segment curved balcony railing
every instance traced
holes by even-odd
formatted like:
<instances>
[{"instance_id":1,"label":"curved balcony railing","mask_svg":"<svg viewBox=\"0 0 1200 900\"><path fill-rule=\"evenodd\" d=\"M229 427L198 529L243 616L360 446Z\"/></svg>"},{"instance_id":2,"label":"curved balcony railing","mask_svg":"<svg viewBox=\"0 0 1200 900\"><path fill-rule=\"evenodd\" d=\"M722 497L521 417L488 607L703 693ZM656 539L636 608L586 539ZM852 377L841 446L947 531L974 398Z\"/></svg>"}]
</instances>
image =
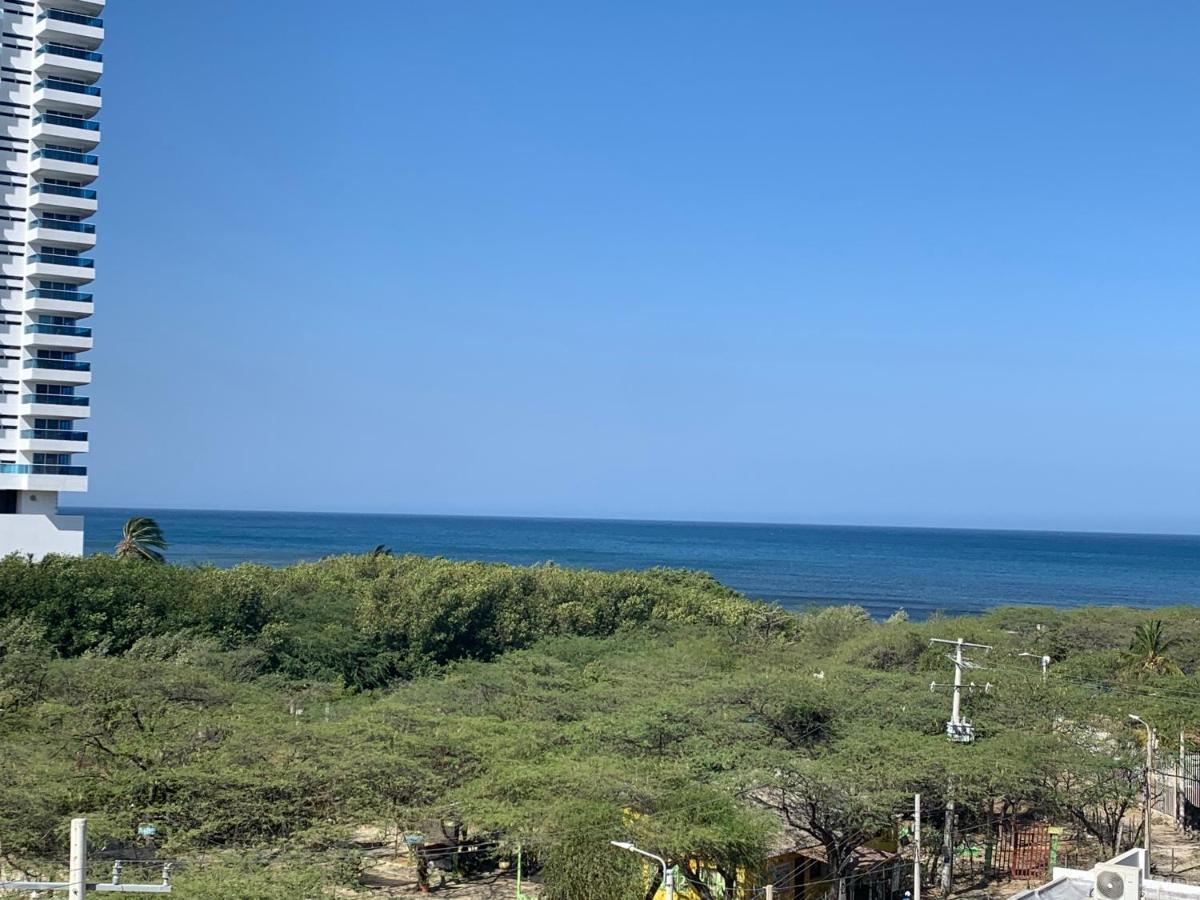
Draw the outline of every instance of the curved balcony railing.
<instances>
[{"instance_id":1,"label":"curved balcony railing","mask_svg":"<svg viewBox=\"0 0 1200 900\"><path fill-rule=\"evenodd\" d=\"M35 55L51 54L95 62L103 62L103 55L98 52L70 46L50 43L41 46Z\"/></svg>"},{"instance_id":2,"label":"curved balcony railing","mask_svg":"<svg viewBox=\"0 0 1200 900\"><path fill-rule=\"evenodd\" d=\"M33 125L46 124L78 128L90 131L100 131L100 124L96 121L51 113L47 113L36 117L33 121Z\"/></svg>"},{"instance_id":3,"label":"curved balcony railing","mask_svg":"<svg viewBox=\"0 0 1200 900\"><path fill-rule=\"evenodd\" d=\"M47 288L36 288L28 291L28 298L33 299L43 299L60 300L72 302L93 303L93 295L89 293Z\"/></svg>"},{"instance_id":4,"label":"curved balcony railing","mask_svg":"<svg viewBox=\"0 0 1200 900\"><path fill-rule=\"evenodd\" d=\"M28 258L29 263L40 263L88 268L94 268L94 260L90 258L48 253L31 254Z\"/></svg>"},{"instance_id":5,"label":"curved balcony railing","mask_svg":"<svg viewBox=\"0 0 1200 900\"><path fill-rule=\"evenodd\" d=\"M103 19L82 14L55 9L50 9L39 15L36 21L42 21L48 19L99 28L103 28Z\"/></svg>"},{"instance_id":6,"label":"curved balcony railing","mask_svg":"<svg viewBox=\"0 0 1200 900\"><path fill-rule=\"evenodd\" d=\"M97 190L77 187L70 185L46 184L34 184L30 193L41 193L62 196L67 196L90 200L97 199Z\"/></svg>"},{"instance_id":7,"label":"curved balcony railing","mask_svg":"<svg viewBox=\"0 0 1200 900\"><path fill-rule=\"evenodd\" d=\"M25 332L29 334L40 334L68 336L87 338L92 336L92 329L89 327L58 325L43 323L35 323L26 326Z\"/></svg>"},{"instance_id":8,"label":"curved balcony railing","mask_svg":"<svg viewBox=\"0 0 1200 900\"><path fill-rule=\"evenodd\" d=\"M21 431L19 436L23 439L83 442L88 440L88 432L41 429L27 429Z\"/></svg>"},{"instance_id":9,"label":"curved balcony railing","mask_svg":"<svg viewBox=\"0 0 1200 900\"><path fill-rule=\"evenodd\" d=\"M48 89L83 94L97 97L101 96L101 88L94 85L89 85L53 78L47 78L34 85L34 89Z\"/></svg>"},{"instance_id":10,"label":"curved balcony railing","mask_svg":"<svg viewBox=\"0 0 1200 900\"><path fill-rule=\"evenodd\" d=\"M83 372L91 372L91 363L82 361L46 358L31 358L24 361L23 367L27 369L42 369L68 371Z\"/></svg>"},{"instance_id":11,"label":"curved balcony railing","mask_svg":"<svg viewBox=\"0 0 1200 900\"><path fill-rule=\"evenodd\" d=\"M54 148L44 148L36 151L32 154L32 159L43 158L89 165L99 165L98 156L79 152L62 150Z\"/></svg>"},{"instance_id":12,"label":"curved balcony railing","mask_svg":"<svg viewBox=\"0 0 1200 900\"><path fill-rule=\"evenodd\" d=\"M90 398L72 395L35 394L24 395L23 402L29 404L43 404L69 406L90 406Z\"/></svg>"},{"instance_id":13,"label":"curved balcony railing","mask_svg":"<svg viewBox=\"0 0 1200 900\"><path fill-rule=\"evenodd\" d=\"M0 467L0 474L33 474L56 475L87 476L87 467L43 464L28 464L2 463Z\"/></svg>"},{"instance_id":14,"label":"curved balcony railing","mask_svg":"<svg viewBox=\"0 0 1200 900\"><path fill-rule=\"evenodd\" d=\"M45 218L47 219L37 219L29 223L29 229L48 229L89 234L96 234L96 226L91 223Z\"/></svg>"}]
</instances>

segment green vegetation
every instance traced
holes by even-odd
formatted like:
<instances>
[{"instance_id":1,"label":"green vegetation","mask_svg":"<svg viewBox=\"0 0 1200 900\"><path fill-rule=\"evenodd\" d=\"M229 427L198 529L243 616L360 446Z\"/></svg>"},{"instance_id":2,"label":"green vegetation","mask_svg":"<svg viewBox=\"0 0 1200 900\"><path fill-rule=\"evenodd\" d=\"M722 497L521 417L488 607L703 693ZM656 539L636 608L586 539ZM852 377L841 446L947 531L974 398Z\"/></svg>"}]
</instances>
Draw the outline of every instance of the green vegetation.
<instances>
[{"instance_id":1,"label":"green vegetation","mask_svg":"<svg viewBox=\"0 0 1200 900\"><path fill-rule=\"evenodd\" d=\"M1062 823L1107 852L1137 839L1128 822L1143 776L1141 734L1125 717L1135 711L1169 735L1193 728L1200 699L1200 619L1191 608L1157 610L1008 608L977 617L876 623L854 606L790 613L743 597L702 574L663 570L615 573L468 563L394 555L378 552L286 567L189 568L104 557L0 560L0 857L34 871L65 858L66 821L86 814L96 842L132 842L140 823L154 823L161 852L197 861L179 872L177 896L313 896L317 884L352 883L357 864L351 830L372 825L395 834L449 821L505 857L520 843L554 898L605 900L646 895L637 861L608 847L609 839L629 839L659 851L698 880L702 858L729 882L739 870L755 871L784 820L822 844L835 871L845 871L849 850L886 827L919 789L936 812L953 784L963 832L1022 813ZM950 745L943 734L949 698L930 693L929 682L949 680L951 667L930 637L959 637L996 646L963 703L979 737L972 745ZM1054 658L1048 680L1023 651ZM272 878L282 853L304 861Z\"/></svg>"},{"instance_id":2,"label":"green vegetation","mask_svg":"<svg viewBox=\"0 0 1200 900\"><path fill-rule=\"evenodd\" d=\"M1127 673L1140 677L1148 675L1181 675L1181 668L1167 655L1174 645L1174 641L1166 637L1164 625L1160 619L1140 623L1136 628L1129 649L1122 654Z\"/></svg>"}]
</instances>

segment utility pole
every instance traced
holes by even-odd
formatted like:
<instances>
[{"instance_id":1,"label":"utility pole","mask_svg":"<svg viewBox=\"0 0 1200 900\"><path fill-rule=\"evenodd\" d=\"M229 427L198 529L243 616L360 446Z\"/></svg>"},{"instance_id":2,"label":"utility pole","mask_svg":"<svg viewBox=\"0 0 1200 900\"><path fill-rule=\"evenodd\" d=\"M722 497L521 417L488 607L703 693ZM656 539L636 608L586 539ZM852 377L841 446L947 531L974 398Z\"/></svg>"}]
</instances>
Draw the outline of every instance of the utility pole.
<instances>
[{"instance_id":1,"label":"utility pole","mask_svg":"<svg viewBox=\"0 0 1200 900\"><path fill-rule=\"evenodd\" d=\"M87 881L87 819L77 818L71 821L68 882L0 881L0 891L67 891L69 900L85 900L87 892L154 893L171 893L170 864L164 864L162 882L158 884L134 884L122 883L120 879L122 866L121 861L114 862L111 882L92 883Z\"/></svg>"},{"instance_id":2,"label":"utility pole","mask_svg":"<svg viewBox=\"0 0 1200 900\"><path fill-rule=\"evenodd\" d=\"M914 798L914 853L913 876L913 887L912 900L921 900L921 879L922 871L921 848L921 796L918 792Z\"/></svg>"},{"instance_id":3,"label":"utility pole","mask_svg":"<svg viewBox=\"0 0 1200 900\"><path fill-rule=\"evenodd\" d=\"M965 668L977 669L981 666L963 658L963 648L981 649L986 652L991 650L992 646L970 643L960 638L956 640L932 639L931 643L952 645L955 653L946 655L955 666L952 696L951 716L946 726L947 737L954 742L965 743L972 742L974 735L973 726L962 717L961 710L962 675ZM942 862L940 884L942 896L947 898L952 890L953 876L955 800L953 779L948 785L941 856ZM930 686L932 691L941 685L933 681Z\"/></svg>"},{"instance_id":4,"label":"utility pole","mask_svg":"<svg viewBox=\"0 0 1200 900\"><path fill-rule=\"evenodd\" d=\"M954 654L946 656L955 666L952 696L951 716L946 728L946 734L952 741L966 743L972 741L974 735L972 726L961 715L962 674L965 668L977 669L982 667L964 658L963 651L966 647L988 651L993 648L988 645L969 643L960 638L956 640L932 639L930 643L945 644L954 646ZM931 691L941 686L936 682L931 682Z\"/></svg>"},{"instance_id":5,"label":"utility pole","mask_svg":"<svg viewBox=\"0 0 1200 900\"><path fill-rule=\"evenodd\" d=\"M1151 874L1151 857L1152 841L1151 837L1153 804L1152 793L1153 757L1155 737L1155 732L1151 725L1137 715L1129 714L1129 718L1143 725L1146 730L1146 747L1145 780L1143 809L1144 863L1144 874L1148 879Z\"/></svg>"}]
</instances>

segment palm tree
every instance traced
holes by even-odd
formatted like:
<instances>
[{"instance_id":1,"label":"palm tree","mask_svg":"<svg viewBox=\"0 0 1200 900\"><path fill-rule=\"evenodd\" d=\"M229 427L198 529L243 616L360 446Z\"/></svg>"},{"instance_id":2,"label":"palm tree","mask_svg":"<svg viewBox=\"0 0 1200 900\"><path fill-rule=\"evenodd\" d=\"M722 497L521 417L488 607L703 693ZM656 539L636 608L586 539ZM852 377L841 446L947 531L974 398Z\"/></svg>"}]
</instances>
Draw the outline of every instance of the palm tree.
<instances>
[{"instance_id":1,"label":"palm tree","mask_svg":"<svg viewBox=\"0 0 1200 900\"><path fill-rule=\"evenodd\" d=\"M1141 624L1136 628L1128 650L1121 653L1125 671L1137 677L1152 675L1181 674L1181 668L1168 657L1167 653L1175 644L1174 640L1166 638L1162 620L1156 619Z\"/></svg>"},{"instance_id":2,"label":"palm tree","mask_svg":"<svg viewBox=\"0 0 1200 900\"><path fill-rule=\"evenodd\" d=\"M125 523L121 540L116 546L116 556L123 558L131 558L161 563L165 561L162 551L166 549L168 544L159 525L153 518L140 516L131 518Z\"/></svg>"}]
</instances>

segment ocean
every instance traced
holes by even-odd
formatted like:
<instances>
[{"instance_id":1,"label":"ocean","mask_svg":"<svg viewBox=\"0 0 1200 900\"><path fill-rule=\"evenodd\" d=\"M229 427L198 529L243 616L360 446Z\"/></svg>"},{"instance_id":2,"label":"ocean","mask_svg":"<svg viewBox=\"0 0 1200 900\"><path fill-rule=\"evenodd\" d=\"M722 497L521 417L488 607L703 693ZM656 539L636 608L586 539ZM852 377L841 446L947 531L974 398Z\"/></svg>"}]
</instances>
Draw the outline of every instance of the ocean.
<instances>
[{"instance_id":1,"label":"ocean","mask_svg":"<svg viewBox=\"0 0 1200 900\"><path fill-rule=\"evenodd\" d=\"M87 516L86 552L111 552L127 517L148 514L157 519L171 544L167 557L174 562L229 566L248 561L278 565L340 553L366 552L381 544L397 552L524 564L552 561L563 565L611 570L663 566L704 570L749 596L777 601L790 608L827 603L858 603L879 617L903 608L918 619L936 611L967 614L1003 604L1045 604L1064 607L1092 604L1163 605L1200 603L1200 536L1182 536L825 526L439 516L173 510L79 509L68 511Z\"/></svg>"}]
</instances>

